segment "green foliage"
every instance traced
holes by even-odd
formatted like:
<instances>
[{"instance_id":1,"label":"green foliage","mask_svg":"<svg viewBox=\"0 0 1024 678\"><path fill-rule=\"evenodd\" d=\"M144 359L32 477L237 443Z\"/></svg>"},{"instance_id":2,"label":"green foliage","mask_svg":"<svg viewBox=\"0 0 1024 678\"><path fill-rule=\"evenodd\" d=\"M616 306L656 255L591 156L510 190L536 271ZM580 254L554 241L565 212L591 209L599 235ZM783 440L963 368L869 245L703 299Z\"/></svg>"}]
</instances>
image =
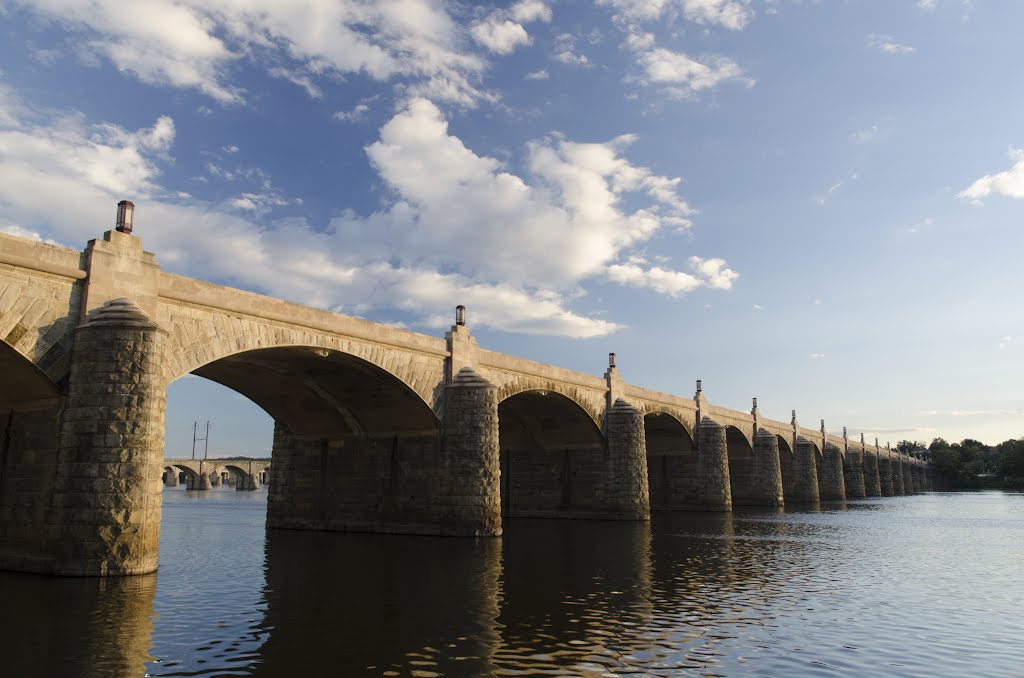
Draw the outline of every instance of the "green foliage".
<instances>
[{"instance_id":1,"label":"green foliage","mask_svg":"<svg viewBox=\"0 0 1024 678\"><path fill-rule=\"evenodd\" d=\"M1008 440L996 446L988 446L974 439L965 439L958 443L949 443L941 438L935 438L928 447L933 468L956 489L972 489L988 487L1024 488L1024 438Z\"/></svg>"}]
</instances>

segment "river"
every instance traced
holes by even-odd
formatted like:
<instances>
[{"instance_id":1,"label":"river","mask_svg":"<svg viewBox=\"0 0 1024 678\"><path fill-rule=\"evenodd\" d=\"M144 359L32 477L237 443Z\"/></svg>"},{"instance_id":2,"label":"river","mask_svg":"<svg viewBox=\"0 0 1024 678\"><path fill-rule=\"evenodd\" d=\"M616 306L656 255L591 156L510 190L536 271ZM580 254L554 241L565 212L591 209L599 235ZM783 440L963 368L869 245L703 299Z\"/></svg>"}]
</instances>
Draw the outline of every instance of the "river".
<instances>
[{"instance_id":1,"label":"river","mask_svg":"<svg viewBox=\"0 0 1024 678\"><path fill-rule=\"evenodd\" d=\"M165 491L158 574L120 579L60 579L0 572L2 671L5 676L518 676L1024 676L1024 495L1005 493L936 493L823 505L820 510L738 511L731 514L656 513L651 523L536 520L507 520L501 539L466 539L265 530L266 491L236 492L226 487L203 493L168 487Z\"/></svg>"}]
</instances>

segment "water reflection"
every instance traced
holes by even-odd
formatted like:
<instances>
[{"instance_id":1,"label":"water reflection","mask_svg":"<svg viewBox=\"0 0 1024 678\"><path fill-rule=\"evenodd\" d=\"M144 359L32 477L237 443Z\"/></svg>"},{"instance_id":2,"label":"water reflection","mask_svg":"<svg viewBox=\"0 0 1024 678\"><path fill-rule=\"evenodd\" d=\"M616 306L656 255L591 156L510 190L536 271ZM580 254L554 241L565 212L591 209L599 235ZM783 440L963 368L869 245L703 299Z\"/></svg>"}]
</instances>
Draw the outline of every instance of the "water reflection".
<instances>
[{"instance_id":1,"label":"water reflection","mask_svg":"<svg viewBox=\"0 0 1024 678\"><path fill-rule=\"evenodd\" d=\"M156 575L104 579L86 578L54 578L0 572L0 592L5 610L0 617L0 636L4 641L3 673L10 676L86 677L91 676L137 676L143 674L152 642L156 585Z\"/></svg>"},{"instance_id":2,"label":"water reflection","mask_svg":"<svg viewBox=\"0 0 1024 678\"><path fill-rule=\"evenodd\" d=\"M60 579L0 573L5 676L251 675L436 676L607 675L684 676L1017 676L1024 661L1021 568L1024 555L1024 496L997 493L882 498L821 505L816 511L746 509L732 513L657 513L651 523L510 519L500 539L458 539L265 530L265 494L212 491L199 498L178 490L166 492L159 575L121 579Z\"/></svg>"},{"instance_id":3,"label":"water reflection","mask_svg":"<svg viewBox=\"0 0 1024 678\"><path fill-rule=\"evenodd\" d=\"M634 641L651 617L651 531L649 523L590 521L552 521L510 520L506 526L502 547L504 570L500 621L504 643L496 655L495 675L573 675L625 671L636 665Z\"/></svg>"},{"instance_id":4,"label":"water reflection","mask_svg":"<svg viewBox=\"0 0 1024 678\"><path fill-rule=\"evenodd\" d=\"M267 533L266 590L267 614L264 628L270 637L259 653L259 675L318 675L328 666L335 675L487 675L493 666L495 649L501 644L497 620L500 605L501 543L498 539L406 538L387 535L297 532L273 529Z\"/></svg>"}]
</instances>

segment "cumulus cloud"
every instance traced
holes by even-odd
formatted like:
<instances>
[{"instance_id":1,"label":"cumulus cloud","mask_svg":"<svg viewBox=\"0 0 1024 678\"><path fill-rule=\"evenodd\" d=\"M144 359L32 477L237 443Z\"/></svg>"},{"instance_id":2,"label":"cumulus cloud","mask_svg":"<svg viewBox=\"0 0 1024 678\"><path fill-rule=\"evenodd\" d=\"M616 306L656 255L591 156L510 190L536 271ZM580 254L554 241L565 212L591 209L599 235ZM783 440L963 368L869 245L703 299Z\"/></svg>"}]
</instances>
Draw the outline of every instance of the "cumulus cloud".
<instances>
[{"instance_id":1,"label":"cumulus cloud","mask_svg":"<svg viewBox=\"0 0 1024 678\"><path fill-rule=\"evenodd\" d=\"M384 308L402 311L415 325L446 326L455 303L472 305L475 323L505 330L584 337L606 334L620 327L614 322L576 312L571 307L591 280L610 280L675 296L700 287L729 289L737 276L722 259L691 257L688 272L673 271L660 261L654 268L630 255L657 233L687 227L694 211L677 192L679 178L662 176L624 157L635 137L627 134L605 142L580 143L556 134L527 145L521 175L512 172L499 160L476 153L450 132L442 112L429 100L413 99L380 128L379 138L365 149L369 162L389 191L386 205L372 214L343 213L318 228L300 217L273 217L283 205L295 203L274 190L269 178L257 169L208 164L209 179L251 185L224 204L209 204L160 186L161 164L169 162L175 134L173 120L164 116L137 131L88 122L81 114L22 116L14 106L0 109L14 123L0 128L0 197L10 233L43 233L69 243L83 242L111 223L114 202L126 195L137 200L137 232L167 270L220 281L313 305L360 315Z\"/></svg>"},{"instance_id":2,"label":"cumulus cloud","mask_svg":"<svg viewBox=\"0 0 1024 678\"><path fill-rule=\"evenodd\" d=\"M497 54L510 54L519 46L531 44L532 40L522 24L538 21L550 21L553 14L547 5L539 0L521 0L508 9L496 10L484 19L473 24L469 30L475 41L490 51Z\"/></svg>"},{"instance_id":3,"label":"cumulus cloud","mask_svg":"<svg viewBox=\"0 0 1024 678\"><path fill-rule=\"evenodd\" d=\"M266 64L279 77L286 77L317 97L313 74L332 76L360 73L379 81L396 79L436 98L471 104L485 96L475 85L486 63L461 48L463 32L441 5L430 0L372 3L355 0L299 0L287 3L276 0L150 0L127 3L117 0L12 0L28 10L67 28L76 47L82 52L108 61L146 83L196 89L224 104L243 102L246 93L232 83L230 73L233 63L243 58ZM530 1L519 14L530 16Z\"/></svg>"},{"instance_id":4,"label":"cumulus cloud","mask_svg":"<svg viewBox=\"0 0 1024 678\"><path fill-rule=\"evenodd\" d=\"M636 287L648 287L660 293L675 297L692 291L702 286L708 286L721 289L730 289L738 274L725 266L725 261L720 259L704 260L698 257L691 257L689 261L691 268L696 275L684 272L669 270L656 266L645 268L639 263L616 264L609 267L607 273L609 279L615 282Z\"/></svg>"},{"instance_id":5,"label":"cumulus cloud","mask_svg":"<svg viewBox=\"0 0 1024 678\"><path fill-rule=\"evenodd\" d=\"M713 88L725 82L734 81L750 87L756 84L754 80L746 76L738 65L730 59L718 56L707 57L702 63L685 54L656 46L655 36L650 33L633 32L628 36L625 44L634 54L643 75L636 79L643 84L659 86L665 93L677 98L689 98L702 91Z\"/></svg>"},{"instance_id":6,"label":"cumulus cloud","mask_svg":"<svg viewBox=\"0 0 1024 678\"><path fill-rule=\"evenodd\" d=\"M991 175L986 175L978 179L957 195L958 198L973 201L979 201L994 193L1017 199L1024 199L1024 149L1012 148L1007 153L1013 164L1010 169Z\"/></svg>"}]
</instances>

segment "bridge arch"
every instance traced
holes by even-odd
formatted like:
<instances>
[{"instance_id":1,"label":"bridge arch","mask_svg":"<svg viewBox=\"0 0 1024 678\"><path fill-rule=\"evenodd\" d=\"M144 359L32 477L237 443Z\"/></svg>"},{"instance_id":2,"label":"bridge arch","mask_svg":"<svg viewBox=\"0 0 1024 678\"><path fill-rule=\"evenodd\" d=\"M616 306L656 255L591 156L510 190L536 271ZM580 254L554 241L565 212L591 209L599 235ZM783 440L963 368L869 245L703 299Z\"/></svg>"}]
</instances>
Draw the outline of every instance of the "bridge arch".
<instances>
[{"instance_id":1,"label":"bridge arch","mask_svg":"<svg viewBox=\"0 0 1024 678\"><path fill-rule=\"evenodd\" d=\"M727 452L732 501L734 505L743 505L756 504L756 476L757 472L754 448L745 432L734 425L729 424L725 426Z\"/></svg>"},{"instance_id":2,"label":"bridge arch","mask_svg":"<svg viewBox=\"0 0 1024 678\"><path fill-rule=\"evenodd\" d=\"M604 438L601 430L591 413L571 397L553 389L520 389L515 393L500 399L498 406L500 457L500 490L502 514L508 517L565 517L583 513L596 501L595 492L599 484L605 481L601 469L604 452Z\"/></svg>"},{"instance_id":3,"label":"bridge arch","mask_svg":"<svg viewBox=\"0 0 1024 678\"><path fill-rule=\"evenodd\" d=\"M646 444L650 501L652 510L663 510L682 509L697 502L698 490L698 459L693 433L677 415L662 409L651 409L644 415L645 440Z\"/></svg>"},{"instance_id":4,"label":"bridge arch","mask_svg":"<svg viewBox=\"0 0 1024 678\"><path fill-rule=\"evenodd\" d=\"M295 435L323 437L426 431L436 433L440 427L440 420L431 402L394 372L356 355L309 345L279 346L235 352L204 363L192 370L192 374L214 381L250 399Z\"/></svg>"},{"instance_id":5,"label":"bridge arch","mask_svg":"<svg viewBox=\"0 0 1024 678\"><path fill-rule=\"evenodd\" d=\"M169 333L165 354L164 374L168 384L189 373L200 374L208 366L258 351L281 349L305 350L325 358L337 355L348 356L376 367L401 382L439 416L443 403L444 369L445 352L439 348L436 352L398 348L342 336L306 330L291 326L168 305L161 308L161 324Z\"/></svg>"},{"instance_id":6,"label":"bridge arch","mask_svg":"<svg viewBox=\"0 0 1024 678\"><path fill-rule=\"evenodd\" d=\"M570 401L581 411L587 415L598 429L602 429L602 416L605 403L603 392L599 394L562 382L524 377L514 377L489 370L481 370L481 374L496 386L499 405L503 402L524 393L556 394Z\"/></svg>"}]
</instances>

